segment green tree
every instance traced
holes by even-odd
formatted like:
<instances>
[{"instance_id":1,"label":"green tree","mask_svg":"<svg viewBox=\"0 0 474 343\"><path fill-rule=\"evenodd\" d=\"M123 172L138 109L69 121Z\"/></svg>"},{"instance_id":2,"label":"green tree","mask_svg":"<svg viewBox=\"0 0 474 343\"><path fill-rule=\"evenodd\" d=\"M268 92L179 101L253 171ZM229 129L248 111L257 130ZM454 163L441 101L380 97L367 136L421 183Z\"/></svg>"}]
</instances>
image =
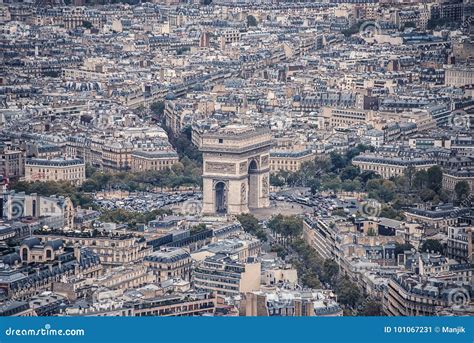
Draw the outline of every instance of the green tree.
<instances>
[{"instance_id":1,"label":"green tree","mask_svg":"<svg viewBox=\"0 0 474 343\"><path fill-rule=\"evenodd\" d=\"M408 243L403 244L397 243L395 243L395 252L394 250L395 256L397 256L404 253L404 251L408 251L414 248L414 246Z\"/></svg>"},{"instance_id":2,"label":"green tree","mask_svg":"<svg viewBox=\"0 0 474 343\"><path fill-rule=\"evenodd\" d=\"M423 170L419 170L421 171L416 172L413 179L413 183L414 187L418 190L421 190L427 187L428 185L428 176L427 171Z\"/></svg>"},{"instance_id":3,"label":"green tree","mask_svg":"<svg viewBox=\"0 0 474 343\"><path fill-rule=\"evenodd\" d=\"M358 167L352 166L346 166L341 172L340 177L342 181L349 180L354 180L360 173L360 171Z\"/></svg>"},{"instance_id":4,"label":"green tree","mask_svg":"<svg viewBox=\"0 0 474 343\"><path fill-rule=\"evenodd\" d=\"M434 166L430 167L427 171L427 183L428 181L427 187L432 190L436 192L439 195L442 189L442 181L443 173L441 167L437 165Z\"/></svg>"},{"instance_id":5,"label":"green tree","mask_svg":"<svg viewBox=\"0 0 474 343\"><path fill-rule=\"evenodd\" d=\"M457 182L454 189L458 201L461 202L466 199L467 199L470 193L471 192L469 183L465 180L462 180L464 181Z\"/></svg>"},{"instance_id":6,"label":"green tree","mask_svg":"<svg viewBox=\"0 0 474 343\"><path fill-rule=\"evenodd\" d=\"M359 177L361 181L364 185L367 184L368 181L375 179L380 179L381 177L373 171L362 171L359 176Z\"/></svg>"},{"instance_id":7,"label":"green tree","mask_svg":"<svg viewBox=\"0 0 474 343\"><path fill-rule=\"evenodd\" d=\"M161 120L163 117L165 106L164 102L162 101L159 101L155 102L150 105L150 109L158 120Z\"/></svg>"},{"instance_id":8,"label":"green tree","mask_svg":"<svg viewBox=\"0 0 474 343\"><path fill-rule=\"evenodd\" d=\"M308 186L310 187L310 190L312 194L316 194L317 192L321 187L321 183L318 179L314 178L308 182Z\"/></svg>"},{"instance_id":9,"label":"green tree","mask_svg":"<svg viewBox=\"0 0 474 343\"><path fill-rule=\"evenodd\" d=\"M357 285L350 281L348 277L343 277L339 279L336 285L336 291L338 298L338 300L341 304L349 306L353 308L359 303L362 294Z\"/></svg>"},{"instance_id":10,"label":"green tree","mask_svg":"<svg viewBox=\"0 0 474 343\"><path fill-rule=\"evenodd\" d=\"M420 199L424 202L427 202L433 200L436 196L436 192L431 189L427 188L425 188L421 190L419 194L420 195Z\"/></svg>"},{"instance_id":11,"label":"green tree","mask_svg":"<svg viewBox=\"0 0 474 343\"><path fill-rule=\"evenodd\" d=\"M69 197L75 206L89 207L93 207L93 198L75 187L71 183L64 181L50 181L42 182L38 181L32 182L21 181L19 182L11 184L11 189L17 192L24 192L27 194L35 193L41 196L50 196L55 195L60 196Z\"/></svg>"},{"instance_id":12,"label":"green tree","mask_svg":"<svg viewBox=\"0 0 474 343\"><path fill-rule=\"evenodd\" d=\"M190 231L190 235L194 235L204 231L208 229L207 228L206 224L202 223L199 224L194 226L193 226Z\"/></svg>"},{"instance_id":13,"label":"green tree","mask_svg":"<svg viewBox=\"0 0 474 343\"><path fill-rule=\"evenodd\" d=\"M332 168L331 159L326 156L321 156L319 155L315 157L314 162L315 169L324 172L329 172L331 169Z\"/></svg>"},{"instance_id":14,"label":"green tree","mask_svg":"<svg viewBox=\"0 0 474 343\"><path fill-rule=\"evenodd\" d=\"M329 259L325 259L323 264L321 281L329 283L332 283L338 275L339 273L339 267L337 263L333 260Z\"/></svg>"},{"instance_id":15,"label":"green tree","mask_svg":"<svg viewBox=\"0 0 474 343\"><path fill-rule=\"evenodd\" d=\"M373 179L368 181L366 185L366 189L368 192L370 197L374 198L385 203L390 201L394 199L396 188L394 182L389 180L377 179Z\"/></svg>"},{"instance_id":16,"label":"green tree","mask_svg":"<svg viewBox=\"0 0 474 343\"><path fill-rule=\"evenodd\" d=\"M330 155L332 167L332 171L335 172L336 172L346 167L347 163L347 161L345 157L335 152L331 152Z\"/></svg>"},{"instance_id":17,"label":"green tree","mask_svg":"<svg viewBox=\"0 0 474 343\"><path fill-rule=\"evenodd\" d=\"M392 207L388 205L384 205L381 210L380 217L388 218L398 220L403 220L405 219L404 215L400 212L397 211Z\"/></svg>"},{"instance_id":18,"label":"green tree","mask_svg":"<svg viewBox=\"0 0 474 343\"><path fill-rule=\"evenodd\" d=\"M237 216L237 219L240 223L245 232L247 232L253 235L254 235L261 240L266 241L267 239L263 226L260 224L258 220L254 215L248 213L246 214L241 214Z\"/></svg>"},{"instance_id":19,"label":"green tree","mask_svg":"<svg viewBox=\"0 0 474 343\"><path fill-rule=\"evenodd\" d=\"M343 36L349 37L354 34L358 33L362 22L357 22L353 24L347 29L342 30L341 33L345 35Z\"/></svg>"},{"instance_id":20,"label":"green tree","mask_svg":"<svg viewBox=\"0 0 474 343\"><path fill-rule=\"evenodd\" d=\"M321 184L321 189L326 190L330 190L337 191L341 189L342 184L340 178L335 174L330 173L332 174L327 174L322 177Z\"/></svg>"},{"instance_id":21,"label":"green tree","mask_svg":"<svg viewBox=\"0 0 474 343\"><path fill-rule=\"evenodd\" d=\"M439 240L431 239L427 239L427 240L423 242L420 248L420 251L423 252L432 252L436 253L443 254L443 246Z\"/></svg>"},{"instance_id":22,"label":"green tree","mask_svg":"<svg viewBox=\"0 0 474 343\"><path fill-rule=\"evenodd\" d=\"M275 174L274 173L270 174L270 185L274 186L275 187L281 187L285 185L285 179L282 178L277 175L279 174Z\"/></svg>"},{"instance_id":23,"label":"green tree","mask_svg":"<svg viewBox=\"0 0 474 343\"><path fill-rule=\"evenodd\" d=\"M91 29L93 26L93 24L89 21L85 21L85 20L82 22L82 26L87 29Z\"/></svg>"},{"instance_id":24,"label":"green tree","mask_svg":"<svg viewBox=\"0 0 474 343\"><path fill-rule=\"evenodd\" d=\"M139 224L146 224L150 221L155 219L159 216L166 214L171 214L170 210L159 209L151 211L144 212L128 211L122 208L111 210L105 210L99 219L103 222L111 222L120 224L125 222L128 226L128 227L133 229Z\"/></svg>"},{"instance_id":25,"label":"green tree","mask_svg":"<svg viewBox=\"0 0 474 343\"><path fill-rule=\"evenodd\" d=\"M258 26L258 24L256 18L252 15L248 15L247 18L247 26L254 26L254 27Z\"/></svg>"},{"instance_id":26,"label":"green tree","mask_svg":"<svg viewBox=\"0 0 474 343\"><path fill-rule=\"evenodd\" d=\"M303 284L307 287L315 289L319 289L322 287L321 284L320 280L318 279L317 275L310 273L306 272L308 273L304 273L301 278Z\"/></svg>"},{"instance_id":27,"label":"green tree","mask_svg":"<svg viewBox=\"0 0 474 343\"><path fill-rule=\"evenodd\" d=\"M286 216L279 214L271 218L267 225L270 230L274 233L278 234L286 238L286 243L293 241L293 239L297 238L302 235L303 227L303 222L301 218L294 216Z\"/></svg>"},{"instance_id":28,"label":"green tree","mask_svg":"<svg viewBox=\"0 0 474 343\"><path fill-rule=\"evenodd\" d=\"M95 167L89 164L86 164L85 170L86 178L88 178L92 176L92 175L98 171L99 170Z\"/></svg>"},{"instance_id":29,"label":"green tree","mask_svg":"<svg viewBox=\"0 0 474 343\"><path fill-rule=\"evenodd\" d=\"M347 180L342 183L342 190L349 192L360 191L361 189L361 185L360 181L356 179L357 180Z\"/></svg>"}]
</instances>

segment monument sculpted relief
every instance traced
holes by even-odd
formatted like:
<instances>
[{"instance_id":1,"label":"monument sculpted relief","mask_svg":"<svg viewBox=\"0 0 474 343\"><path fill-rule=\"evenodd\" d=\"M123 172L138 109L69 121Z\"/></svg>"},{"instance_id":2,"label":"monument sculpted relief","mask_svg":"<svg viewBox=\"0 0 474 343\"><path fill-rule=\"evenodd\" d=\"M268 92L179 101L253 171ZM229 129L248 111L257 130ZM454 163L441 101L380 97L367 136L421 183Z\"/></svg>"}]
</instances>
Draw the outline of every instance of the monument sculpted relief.
<instances>
[{"instance_id":1,"label":"monument sculpted relief","mask_svg":"<svg viewBox=\"0 0 474 343\"><path fill-rule=\"evenodd\" d=\"M239 166L239 172L240 174L248 172L247 171L247 162L241 162Z\"/></svg>"},{"instance_id":2,"label":"monument sculpted relief","mask_svg":"<svg viewBox=\"0 0 474 343\"><path fill-rule=\"evenodd\" d=\"M234 163L216 162L206 162L205 166L206 166L205 172L215 173L218 173L235 174L235 165Z\"/></svg>"},{"instance_id":3,"label":"monument sculpted relief","mask_svg":"<svg viewBox=\"0 0 474 343\"><path fill-rule=\"evenodd\" d=\"M267 175L264 175L262 178L262 193L263 195L267 194L269 189L268 188L268 179Z\"/></svg>"}]
</instances>

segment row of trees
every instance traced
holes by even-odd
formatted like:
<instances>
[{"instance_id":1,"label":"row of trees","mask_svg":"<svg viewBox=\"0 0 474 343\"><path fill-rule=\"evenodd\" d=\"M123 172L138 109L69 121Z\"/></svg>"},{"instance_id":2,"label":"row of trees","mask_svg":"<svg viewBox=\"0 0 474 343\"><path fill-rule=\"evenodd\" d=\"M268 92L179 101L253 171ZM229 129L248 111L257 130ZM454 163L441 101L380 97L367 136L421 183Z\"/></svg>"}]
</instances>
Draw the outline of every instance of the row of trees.
<instances>
[{"instance_id":1,"label":"row of trees","mask_svg":"<svg viewBox=\"0 0 474 343\"><path fill-rule=\"evenodd\" d=\"M427 239L420 245L419 250L421 252L443 254L444 250L444 246L443 245L439 240L433 239ZM414 249L413 245L409 243L406 243L402 244L396 243L395 246L395 256L398 256L399 254L403 254L404 251L406 251Z\"/></svg>"},{"instance_id":2,"label":"row of trees","mask_svg":"<svg viewBox=\"0 0 474 343\"><path fill-rule=\"evenodd\" d=\"M300 217L294 216L286 216L279 214L271 218L271 220L267 223L268 230L269 228L273 235L277 237L285 244L289 244L296 238L300 237L303 231L303 221Z\"/></svg>"},{"instance_id":3,"label":"row of trees","mask_svg":"<svg viewBox=\"0 0 474 343\"><path fill-rule=\"evenodd\" d=\"M100 220L104 222L111 222L119 224L126 223L130 229L135 229L138 224L145 224L152 220L156 219L159 216L172 214L170 210L158 209L151 211L144 212L128 211L124 209L119 208L119 209L108 210L104 210L101 215Z\"/></svg>"},{"instance_id":4,"label":"row of trees","mask_svg":"<svg viewBox=\"0 0 474 343\"><path fill-rule=\"evenodd\" d=\"M130 191L145 191L155 187L166 188L178 188L182 186L197 187L201 186L201 168L187 158L183 158L180 162L174 164L171 168L162 170L138 172L129 172L111 173L99 171L93 172L79 189L84 192L95 192L107 189L118 189Z\"/></svg>"},{"instance_id":5,"label":"row of trees","mask_svg":"<svg viewBox=\"0 0 474 343\"><path fill-rule=\"evenodd\" d=\"M330 259L324 259L312 248L300 239L291 244L292 249L297 253L298 257L293 263L296 265L303 284L309 287L316 288L321 288L321 283L327 285L335 291L339 303L355 310L359 304L363 303L363 295L359 287L346 276L340 274L339 267L335 261ZM364 305L361 310L366 310ZM380 310L376 313L380 316Z\"/></svg>"},{"instance_id":6,"label":"row of trees","mask_svg":"<svg viewBox=\"0 0 474 343\"><path fill-rule=\"evenodd\" d=\"M372 171L362 171L357 167L351 164L352 158L356 156L361 152L370 149L366 146L360 144L358 147L350 150L344 155L332 153L328 159L318 157L313 161L303 164L300 170L295 172L281 171L270 176L270 183L274 186L281 187L286 185L292 187L298 186L309 187L314 195L317 191L328 191L367 192L370 198L378 200L382 205L381 211L383 216L394 219L403 220L402 209L420 202L429 202L436 204L443 202L457 201L465 206L469 206L471 190L467 181L457 182L453 195L442 188L443 173L441 167L433 166L425 170L416 171L412 168L408 168L404 175L394 177L388 180Z\"/></svg>"},{"instance_id":7,"label":"row of trees","mask_svg":"<svg viewBox=\"0 0 474 343\"><path fill-rule=\"evenodd\" d=\"M11 189L17 192L24 192L27 194L31 194L35 193L41 196L50 196L55 195L60 196L69 197L75 206L87 207L92 206L93 200L91 196L85 194L70 183L65 181L57 181L59 182L51 181L41 182L37 181L35 182L30 182L20 181L11 185Z\"/></svg>"},{"instance_id":8,"label":"row of trees","mask_svg":"<svg viewBox=\"0 0 474 343\"><path fill-rule=\"evenodd\" d=\"M431 167L426 170L420 170L415 172L413 168L408 168L404 175L391 178L390 180L381 180L373 181L368 184L367 190L370 196L384 202L392 202L394 208L400 208L404 206L410 206L417 202L431 202L435 204L442 202L448 202L454 200L461 202L467 198L470 193L469 184L464 181L460 182L456 185L454 195L447 192L442 186L443 173L441 167L436 165Z\"/></svg>"},{"instance_id":9,"label":"row of trees","mask_svg":"<svg viewBox=\"0 0 474 343\"><path fill-rule=\"evenodd\" d=\"M266 235L263 227L259 222L257 218L251 214L247 213L248 214L241 214L237 216L237 220L239 221L243 228L245 232L247 232L255 236L262 241L267 241L267 235Z\"/></svg>"},{"instance_id":10,"label":"row of trees","mask_svg":"<svg viewBox=\"0 0 474 343\"><path fill-rule=\"evenodd\" d=\"M116 189L131 191L145 191L157 187L174 189L183 186L196 187L200 187L202 182L201 173L201 168L195 163L187 158L184 158L169 169L157 171L147 171L135 173L127 172L112 173L99 171L91 167L86 167L86 173L87 179L79 188L66 181L44 181L26 182L22 181L12 184L11 188L17 192L24 192L27 194L35 193L42 196L49 196L54 195L70 197L75 206L79 205L83 207L91 206L93 201L92 197L86 194L105 190Z\"/></svg>"},{"instance_id":11,"label":"row of trees","mask_svg":"<svg viewBox=\"0 0 474 343\"><path fill-rule=\"evenodd\" d=\"M336 191L344 188L349 190L361 187L352 183L355 173L354 168L351 164L352 159L359 154L368 150L374 149L368 145L359 144L358 146L350 149L344 154L333 152L329 155L329 158L323 157L317 157L314 161L303 163L300 169L296 172L280 171L278 173L271 175L270 180L271 185L278 187L286 186L295 187L299 186L304 187L310 187L313 194L320 190L332 190Z\"/></svg>"},{"instance_id":12,"label":"row of trees","mask_svg":"<svg viewBox=\"0 0 474 343\"><path fill-rule=\"evenodd\" d=\"M154 116L154 119L160 122L163 128L164 128L168 135L169 140L171 144L176 150L181 159L187 158L194 163L199 167L203 166L202 165L202 153L196 148L192 142L192 126L186 126L179 134L175 134L171 129L167 127L164 118L165 105L163 101L158 101L150 105L150 109Z\"/></svg>"},{"instance_id":13,"label":"row of trees","mask_svg":"<svg viewBox=\"0 0 474 343\"><path fill-rule=\"evenodd\" d=\"M286 238L281 245L279 241L273 245L273 251L278 252L280 256L292 256L291 262L297 268L299 277L301 282L304 286L317 289L323 287L323 284L328 286L336 292L338 302L343 305L348 309L353 309L359 315L381 315L381 308L379 303L375 301L364 301L363 294L357 285L347 277L340 274L339 267L335 261L330 259L324 259L311 247L301 238L303 229L303 223L300 217L293 216L276 215L266 224L271 231Z\"/></svg>"}]
</instances>

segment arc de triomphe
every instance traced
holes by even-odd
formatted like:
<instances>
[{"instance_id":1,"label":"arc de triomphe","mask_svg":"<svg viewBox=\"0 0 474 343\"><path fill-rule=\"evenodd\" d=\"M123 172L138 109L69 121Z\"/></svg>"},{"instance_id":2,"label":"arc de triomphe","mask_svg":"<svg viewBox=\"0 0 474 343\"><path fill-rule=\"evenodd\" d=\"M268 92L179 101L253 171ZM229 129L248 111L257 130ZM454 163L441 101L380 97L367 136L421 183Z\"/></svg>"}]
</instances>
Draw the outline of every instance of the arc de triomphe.
<instances>
[{"instance_id":1,"label":"arc de triomphe","mask_svg":"<svg viewBox=\"0 0 474 343\"><path fill-rule=\"evenodd\" d=\"M242 125L231 125L202 135L200 149L203 153L203 214L209 215L218 214L236 214L245 213L254 208L263 208L269 206L269 154L272 143L272 137L269 129L261 128L253 128Z\"/></svg>"}]
</instances>

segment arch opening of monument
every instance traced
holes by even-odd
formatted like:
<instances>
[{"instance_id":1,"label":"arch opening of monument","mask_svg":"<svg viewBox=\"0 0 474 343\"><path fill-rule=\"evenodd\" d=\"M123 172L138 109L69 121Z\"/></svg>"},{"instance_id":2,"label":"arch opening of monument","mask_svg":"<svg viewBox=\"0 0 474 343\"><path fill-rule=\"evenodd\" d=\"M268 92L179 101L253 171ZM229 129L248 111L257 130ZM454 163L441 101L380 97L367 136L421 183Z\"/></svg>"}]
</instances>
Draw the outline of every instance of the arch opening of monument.
<instances>
[{"instance_id":1,"label":"arch opening of monument","mask_svg":"<svg viewBox=\"0 0 474 343\"><path fill-rule=\"evenodd\" d=\"M259 176L258 171L258 166L256 161L255 160L251 160L249 164L248 173L248 208L250 209L254 208L258 208L258 180Z\"/></svg>"},{"instance_id":2,"label":"arch opening of monument","mask_svg":"<svg viewBox=\"0 0 474 343\"><path fill-rule=\"evenodd\" d=\"M215 195L216 213L223 214L227 213L226 186L224 182L217 182L215 186Z\"/></svg>"}]
</instances>

